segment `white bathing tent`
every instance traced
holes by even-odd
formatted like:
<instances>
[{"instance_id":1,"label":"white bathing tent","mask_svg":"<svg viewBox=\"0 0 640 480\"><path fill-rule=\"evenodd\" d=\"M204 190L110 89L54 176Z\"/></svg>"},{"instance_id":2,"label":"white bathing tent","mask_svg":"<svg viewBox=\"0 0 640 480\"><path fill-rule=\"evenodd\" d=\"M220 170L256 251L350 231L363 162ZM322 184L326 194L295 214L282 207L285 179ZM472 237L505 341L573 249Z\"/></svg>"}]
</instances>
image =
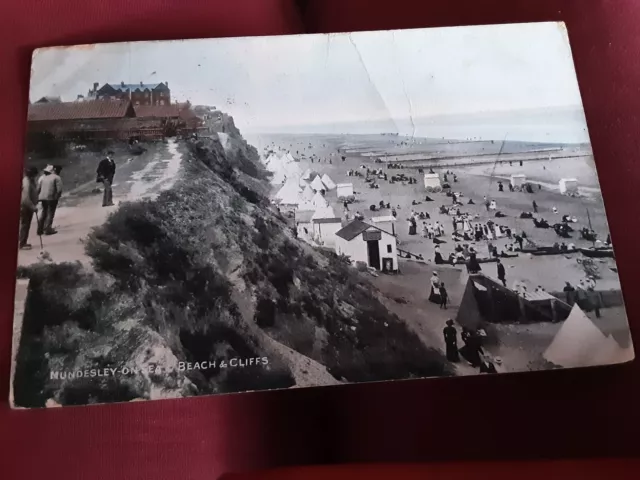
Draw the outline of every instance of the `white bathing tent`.
<instances>
[{"instance_id":1,"label":"white bathing tent","mask_svg":"<svg viewBox=\"0 0 640 480\"><path fill-rule=\"evenodd\" d=\"M324 206L322 206L317 208L311 218L313 220L325 218L334 218L336 217L335 212L332 206L328 205Z\"/></svg>"},{"instance_id":2,"label":"white bathing tent","mask_svg":"<svg viewBox=\"0 0 640 480\"><path fill-rule=\"evenodd\" d=\"M311 180L312 174L313 176L313 171L309 168L307 168L303 173L301 176L301 179L304 180Z\"/></svg>"},{"instance_id":3,"label":"white bathing tent","mask_svg":"<svg viewBox=\"0 0 640 480\"><path fill-rule=\"evenodd\" d=\"M275 198L283 205L298 205L301 201L301 194L302 192L296 181L287 181L282 187L276 194Z\"/></svg>"},{"instance_id":4,"label":"white bathing tent","mask_svg":"<svg viewBox=\"0 0 640 480\"><path fill-rule=\"evenodd\" d=\"M562 178L559 182L560 193L565 194L574 193L578 193L578 183L577 179L573 178Z\"/></svg>"},{"instance_id":5,"label":"white bathing tent","mask_svg":"<svg viewBox=\"0 0 640 480\"><path fill-rule=\"evenodd\" d=\"M322 177L321 182L326 186L329 191L336 189L336 185L330 177L325 173Z\"/></svg>"},{"instance_id":6,"label":"white bathing tent","mask_svg":"<svg viewBox=\"0 0 640 480\"><path fill-rule=\"evenodd\" d=\"M317 210L319 208L328 206L328 203L324 197L320 192L316 192L311 202Z\"/></svg>"},{"instance_id":7,"label":"white bathing tent","mask_svg":"<svg viewBox=\"0 0 640 480\"><path fill-rule=\"evenodd\" d=\"M315 193L313 189L307 184L304 188L302 194L302 198L305 200L312 200L315 195Z\"/></svg>"},{"instance_id":8,"label":"white bathing tent","mask_svg":"<svg viewBox=\"0 0 640 480\"><path fill-rule=\"evenodd\" d=\"M337 194L338 198L348 198L354 195L353 184L354 183L340 183L342 184L337 184Z\"/></svg>"},{"instance_id":9,"label":"white bathing tent","mask_svg":"<svg viewBox=\"0 0 640 480\"><path fill-rule=\"evenodd\" d=\"M632 360L634 356L633 347L622 348L611 335L605 335L582 310L576 303L551 343L542 356L556 365L568 368L581 367L622 363Z\"/></svg>"},{"instance_id":10,"label":"white bathing tent","mask_svg":"<svg viewBox=\"0 0 640 480\"><path fill-rule=\"evenodd\" d=\"M280 171L283 167L284 165L281 159L274 154L273 154L267 159L266 166L267 170L273 173Z\"/></svg>"},{"instance_id":11,"label":"white bathing tent","mask_svg":"<svg viewBox=\"0 0 640 480\"><path fill-rule=\"evenodd\" d=\"M298 205L297 212L310 212L309 217L309 221L310 221L312 214L318 209L316 208L311 200L302 200Z\"/></svg>"},{"instance_id":12,"label":"white bathing tent","mask_svg":"<svg viewBox=\"0 0 640 480\"><path fill-rule=\"evenodd\" d=\"M271 171L270 169L270 165L275 165L275 163L273 163L278 161L278 158L275 153L271 152L269 155L263 162L266 167Z\"/></svg>"},{"instance_id":13,"label":"white bathing tent","mask_svg":"<svg viewBox=\"0 0 640 480\"><path fill-rule=\"evenodd\" d=\"M280 169L274 173L270 181L271 185L280 185L284 183L286 179L286 174L284 170Z\"/></svg>"},{"instance_id":14,"label":"white bathing tent","mask_svg":"<svg viewBox=\"0 0 640 480\"><path fill-rule=\"evenodd\" d=\"M327 191L327 188L322 181L320 177L321 176L316 176L312 181L310 185L314 190L318 191L323 190Z\"/></svg>"}]
</instances>

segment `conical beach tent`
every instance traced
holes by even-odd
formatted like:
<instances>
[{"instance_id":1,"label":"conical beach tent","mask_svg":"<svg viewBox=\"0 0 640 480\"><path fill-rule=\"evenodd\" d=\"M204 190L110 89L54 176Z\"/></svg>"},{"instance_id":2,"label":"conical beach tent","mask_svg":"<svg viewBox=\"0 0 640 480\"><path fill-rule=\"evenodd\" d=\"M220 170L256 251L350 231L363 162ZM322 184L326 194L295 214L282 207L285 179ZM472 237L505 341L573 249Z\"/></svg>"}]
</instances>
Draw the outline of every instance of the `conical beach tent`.
<instances>
[{"instance_id":1,"label":"conical beach tent","mask_svg":"<svg viewBox=\"0 0 640 480\"><path fill-rule=\"evenodd\" d=\"M324 197L320 192L316 192L316 193L311 201L315 208L319 208L328 206L328 203Z\"/></svg>"},{"instance_id":2,"label":"conical beach tent","mask_svg":"<svg viewBox=\"0 0 640 480\"><path fill-rule=\"evenodd\" d=\"M295 183L290 181L285 183L282 187L277 193L275 197L281 204L288 205L296 205L300 203L301 199L300 197L301 191L296 181Z\"/></svg>"},{"instance_id":3,"label":"conical beach tent","mask_svg":"<svg viewBox=\"0 0 640 480\"><path fill-rule=\"evenodd\" d=\"M271 185L280 185L284 183L286 179L286 175L284 171L282 170L278 170L280 171L276 171L270 181Z\"/></svg>"},{"instance_id":4,"label":"conical beach tent","mask_svg":"<svg viewBox=\"0 0 640 480\"><path fill-rule=\"evenodd\" d=\"M316 176L312 181L310 185L312 186L310 187L317 191L323 190L327 191L327 188L322 181L320 177L321 176Z\"/></svg>"},{"instance_id":5,"label":"conical beach tent","mask_svg":"<svg viewBox=\"0 0 640 480\"><path fill-rule=\"evenodd\" d=\"M302 198L305 200L312 200L315 195L314 190L307 184L304 189L302 194Z\"/></svg>"},{"instance_id":6,"label":"conical beach tent","mask_svg":"<svg viewBox=\"0 0 640 480\"><path fill-rule=\"evenodd\" d=\"M321 180L322 182L327 188L330 191L336 188L336 185L329 176L325 173L322 178Z\"/></svg>"},{"instance_id":7,"label":"conical beach tent","mask_svg":"<svg viewBox=\"0 0 640 480\"><path fill-rule=\"evenodd\" d=\"M543 355L545 359L556 365L568 368L575 367L582 367L620 363L631 360L634 356L632 347L622 349L613 337L605 335L589 318L576 303L566 320Z\"/></svg>"},{"instance_id":8,"label":"conical beach tent","mask_svg":"<svg viewBox=\"0 0 640 480\"><path fill-rule=\"evenodd\" d=\"M313 202L309 200L307 201L302 201L302 202L298 204L298 211L313 212L315 212L316 208L313 203Z\"/></svg>"},{"instance_id":9,"label":"conical beach tent","mask_svg":"<svg viewBox=\"0 0 640 480\"><path fill-rule=\"evenodd\" d=\"M317 208L311 218L313 220L319 219L336 218L336 216L333 208L329 205L326 206Z\"/></svg>"}]
</instances>

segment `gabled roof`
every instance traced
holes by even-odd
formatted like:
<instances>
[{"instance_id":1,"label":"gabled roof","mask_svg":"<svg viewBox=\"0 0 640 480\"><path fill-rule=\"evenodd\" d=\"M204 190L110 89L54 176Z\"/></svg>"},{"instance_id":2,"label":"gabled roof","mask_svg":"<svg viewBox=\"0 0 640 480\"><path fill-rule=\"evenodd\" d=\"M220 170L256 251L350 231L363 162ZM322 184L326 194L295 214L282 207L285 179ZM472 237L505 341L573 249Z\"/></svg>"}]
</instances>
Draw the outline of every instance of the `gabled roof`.
<instances>
[{"instance_id":1,"label":"gabled roof","mask_svg":"<svg viewBox=\"0 0 640 480\"><path fill-rule=\"evenodd\" d=\"M336 235L348 241L353 239L365 231L373 226L359 220L354 220L348 224L337 232L336 231Z\"/></svg>"},{"instance_id":2,"label":"gabled roof","mask_svg":"<svg viewBox=\"0 0 640 480\"><path fill-rule=\"evenodd\" d=\"M38 100L33 103L60 103L61 101L61 97L59 96L43 96Z\"/></svg>"},{"instance_id":3,"label":"gabled roof","mask_svg":"<svg viewBox=\"0 0 640 480\"><path fill-rule=\"evenodd\" d=\"M142 91L143 90L147 89L151 90L156 89L159 85L166 86L162 83L146 83L124 84L120 82L118 83L108 83L102 86L99 90L107 86L108 86L118 91L123 92L130 90L130 91L134 91L138 89Z\"/></svg>"},{"instance_id":4,"label":"gabled roof","mask_svg":"<svg viewBox=\"0 0 640 480\"><path fill-rule=\"evenodd\" d=\"M68 120L118 118L131 117L135 116L135 112L129 101L95 100L96 101L74 102L46 103L33 104L29 106L28 113L28 121L45 121Z\"/></svg>"},{"instance_id":5,"label":"gabled roof","mask_svg":"<svg viewBox=\"0 0 640 480\"><path fill-rule=\"evenodd\" d=\"M374 225L368 224L359 220L354 220L348 224L336 233L336 235L348 241L352 240L359 235L370 228L374 229L387 234L388 235L393 236L392 234Z\"/></svg>"},{"instance_id":6,"label":"gabled roof","mask_svg":"<svg viewBox=\"0 0 640 480\"><path fill-rule=\"evenodd\" d=\"M317 224L336 223L341 223L341 218L335 217L333 218L320 218L312 219L312 222Z\"/></svg>"}]
</instances>

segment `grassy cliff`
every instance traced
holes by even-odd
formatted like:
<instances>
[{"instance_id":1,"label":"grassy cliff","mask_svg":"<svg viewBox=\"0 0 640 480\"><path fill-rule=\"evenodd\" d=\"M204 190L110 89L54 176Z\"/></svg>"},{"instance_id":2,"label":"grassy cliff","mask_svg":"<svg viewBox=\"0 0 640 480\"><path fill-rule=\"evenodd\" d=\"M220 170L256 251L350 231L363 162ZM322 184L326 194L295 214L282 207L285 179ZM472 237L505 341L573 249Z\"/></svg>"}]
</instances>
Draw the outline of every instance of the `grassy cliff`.
<instances>
[{"instance_id":1,"label":"grassy cliff","mask_svg":"<svg viewBox=\"0 0 640 480\"><path fill-rule=\"evenodd\" d=\"M331 254L320 252L294 238L284 219L269 206L267 174L259 163L257 152L234 132L221 143L217 138L185 143L182 173L175 186L155 199L124 204L90 234L85 247L94 264L91 270L76 264L38 265L21 273L31 278L14 386L17 405L42 407L48 399L63 404L161 398L271 388L286 388L298 384L363 381L445 375L450 373L441 354L424 346L378 299L379 294L365 278ZM83 378L52 378L52 372L125 368L127 374ZM244 367L221 366L220 361L244 360ZM316 367L298 369L303 359ZM304 375L319 375L305 382ZM200 366L192 369L183 368L188 364Z\"/></svg>"}]
</instances>

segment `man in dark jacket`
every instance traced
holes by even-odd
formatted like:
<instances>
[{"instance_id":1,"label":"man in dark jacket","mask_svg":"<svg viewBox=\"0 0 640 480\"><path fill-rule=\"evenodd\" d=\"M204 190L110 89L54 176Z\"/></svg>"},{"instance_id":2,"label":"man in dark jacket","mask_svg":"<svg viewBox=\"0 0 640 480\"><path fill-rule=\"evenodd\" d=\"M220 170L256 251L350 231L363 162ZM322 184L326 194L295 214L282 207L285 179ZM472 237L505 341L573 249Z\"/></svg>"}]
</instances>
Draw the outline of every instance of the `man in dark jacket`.
<instances>
[{"instance_id":1,"label":"man in dark jacket","mask_svg":"<svg viewBox=\"0 0 640 480\"><path fill-rule=\"evenodd\" d=\"M112 199L112 184L116 169L115 163L112 157L114 153L113 151L107 151L107 157L99 163L97 171L97 182L102 182L104 186L103 201L102 206L105 207L114 205Z\"/></svg>"},{"instance_id":2,"label":"man in dark jacket","mask_svg":"<svg viewBox=\"0 0 640 480\"><path fill-rule=\"evenodd\" d=\"M501 262L499 258L497 261L497 269L498 279L502 282L504 287L506 287L506 274L504 265Z\"/></svg>"}]
</instances>

